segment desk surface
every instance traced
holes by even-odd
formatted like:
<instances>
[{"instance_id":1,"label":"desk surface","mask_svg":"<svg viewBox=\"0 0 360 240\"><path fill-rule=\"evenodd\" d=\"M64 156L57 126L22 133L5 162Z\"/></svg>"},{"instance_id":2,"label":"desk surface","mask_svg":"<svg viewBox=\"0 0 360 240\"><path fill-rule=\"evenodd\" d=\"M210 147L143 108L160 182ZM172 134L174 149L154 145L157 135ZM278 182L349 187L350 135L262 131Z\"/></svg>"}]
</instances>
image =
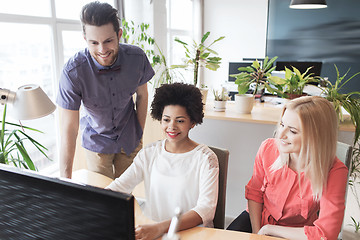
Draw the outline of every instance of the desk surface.
<instances>
[{"instance_id":1,"label":"desk surface","mask_svg":"<svg viewBox=\"0 0 360 240\"><path fill-rule=\"evenodd\" d=\"M197 227L179 232L181 240L199 240L204 239L208 240L231 239L254 240L280 240L280 238L277 238L266 236L225 230L210 228L200 227ZM112 182L112 179L98 173L92 172L85 169L81 169L73 172L73 181L90 185L95 186L101 188L105 187ZM143 215L139 206L135 200L135 225L146 224L154 222ZM136 191L141 191L141 188Z\"/></svg>"},{"instance_id":2,"label":"desk surface","mask_svg":"<svg viewBox=\"0 0 360 240\"><path fill-rule=\"evenodd\" d=\"M234 102L228 101L225 112L220 112L214 111L213 101L208 101L205 106L204 114L205 118L221 120L235 121L255 123L268 124L273 124L273 125L277 124L280 118L281 113L283 105L279 104L270 103L270 102L261 103L257 101L255 102L253 110L250 114L243 114L236 112L235 106ZM346 120L340 124L339 130L344 131L355 131L354 125L352 123L350 119L350 115L344 115Z\"/></svg>"}]
</instances>

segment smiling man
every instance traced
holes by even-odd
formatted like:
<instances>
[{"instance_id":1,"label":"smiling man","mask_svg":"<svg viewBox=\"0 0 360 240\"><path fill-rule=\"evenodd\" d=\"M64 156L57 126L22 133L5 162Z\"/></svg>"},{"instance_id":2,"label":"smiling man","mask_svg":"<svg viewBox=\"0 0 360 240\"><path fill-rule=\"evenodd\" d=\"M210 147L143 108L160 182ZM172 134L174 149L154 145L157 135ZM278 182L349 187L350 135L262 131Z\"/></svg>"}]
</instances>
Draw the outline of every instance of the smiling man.
<instances>
[{"instance_id":1,"label":"smiling man","mask_svg":"<svg viewBox=\"0 0 360 240\"><path fill-rule=\"evenodd\" d=\"M83 30L83 35L88 47L84 50L77 53L65 64L60 79L57 102L59 106L61 119L60 124L61 138L60 161L60 176L71 178L78 131L80 126L82 130L82 145L86 150L86 156L88 169L102 174L112 178L118 177L131 164L133 159L142 146L141 140L146 118L148 100L147 83L153 76L154 72L144 52L139 47L119 43L122 33L118 16L118 11L109 4L96 1L85 5L81 12L81 19ZM136 102L133 101L133 94L136 94ZM82 110L80 115L80 105Z\"/></svg>"}]
</instances>

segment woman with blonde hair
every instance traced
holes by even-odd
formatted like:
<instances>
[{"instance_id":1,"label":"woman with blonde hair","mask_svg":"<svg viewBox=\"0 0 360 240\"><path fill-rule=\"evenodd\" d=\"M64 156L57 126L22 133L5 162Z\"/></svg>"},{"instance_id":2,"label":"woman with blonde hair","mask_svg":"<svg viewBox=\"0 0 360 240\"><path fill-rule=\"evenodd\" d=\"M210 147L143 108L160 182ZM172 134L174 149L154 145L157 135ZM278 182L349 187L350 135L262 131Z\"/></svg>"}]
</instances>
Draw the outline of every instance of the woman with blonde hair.
<instances>
[{"instance_id":1,"label":"woman with blonde hair","mask_svg":"<svg viewBox=\"0 0 360 240\"><path fill-rule=\"evenodd\" d=\"M334 108L326 99L316 96L307 96L290 101L284 106L277 130L276 138L265 140L261 145L256 156L252 178L245 188L245 196L248 200L248 210L243 212L240 216L231 223L228 229L233 230L244 231L292 239L336 239L341 229L345 206L345 197L348 169L336 156L338 121Z\"/></svg>"}]
</instances>

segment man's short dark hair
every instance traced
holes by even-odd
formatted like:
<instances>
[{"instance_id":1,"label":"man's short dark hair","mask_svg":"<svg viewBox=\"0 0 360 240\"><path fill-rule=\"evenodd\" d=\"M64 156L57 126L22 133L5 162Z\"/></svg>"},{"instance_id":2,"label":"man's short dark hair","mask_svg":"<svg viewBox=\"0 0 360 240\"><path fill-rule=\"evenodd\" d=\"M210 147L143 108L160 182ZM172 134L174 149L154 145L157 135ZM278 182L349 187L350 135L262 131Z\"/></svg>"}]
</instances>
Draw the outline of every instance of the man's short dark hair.
<instances>
[{"instance_id":1,"label":"man's short dark hair","mask_svg":"<svg viewBox=\"0 0 360 240\"><path fill-rule=\"evenodd\" d=\"M120 27L120 22L117 9L113 8L110 4L106 3L100 3L99 1L95 1L89 3L84 6L83 6L80 17L83 29L83 33L85 34L85 25L102 26L112 22L114 30L115 31L117 35L118 34Z\"/></svg>"},{"instance_id":2,"label":"man's short dark hair","mask_svg":"<svg viewBox=\"0 0 360 240\"><path fill-rule=\"evenodd\" d=\"M186 108L187 113L189 116L191 121L197 124L201 124L203 120L204 115L203 110L202 95L199 89L193 85L181 83L175 83L171 84L163 84L161 87L157 88L151 106L151 115L153 119L161 121L164 108L169 105L178 105Z\"/></svg>"}]
</instances>

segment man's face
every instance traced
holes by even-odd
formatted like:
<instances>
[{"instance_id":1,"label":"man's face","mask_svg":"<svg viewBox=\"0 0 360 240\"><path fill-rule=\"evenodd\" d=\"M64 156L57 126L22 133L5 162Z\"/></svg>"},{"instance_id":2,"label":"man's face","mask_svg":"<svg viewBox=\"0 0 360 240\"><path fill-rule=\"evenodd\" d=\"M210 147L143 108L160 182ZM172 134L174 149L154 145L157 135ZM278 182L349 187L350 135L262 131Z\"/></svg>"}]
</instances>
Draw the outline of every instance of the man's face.
<instances>
[{"instance_id":1,"label":"man's face","mask_svg":"<svg viewBox=\"0 0 360 240\"><path fill-rule=\"evenodd\" d=\"M90 53L96 60L100 64L103 66L110 66L116 61L118 53L119 47L119 40L122 34L121 28L118 35L114 30L112 23L109 23L101 26L85 25L85 31L84 38L87 42Z\"/></svg>"}]
</instances>

